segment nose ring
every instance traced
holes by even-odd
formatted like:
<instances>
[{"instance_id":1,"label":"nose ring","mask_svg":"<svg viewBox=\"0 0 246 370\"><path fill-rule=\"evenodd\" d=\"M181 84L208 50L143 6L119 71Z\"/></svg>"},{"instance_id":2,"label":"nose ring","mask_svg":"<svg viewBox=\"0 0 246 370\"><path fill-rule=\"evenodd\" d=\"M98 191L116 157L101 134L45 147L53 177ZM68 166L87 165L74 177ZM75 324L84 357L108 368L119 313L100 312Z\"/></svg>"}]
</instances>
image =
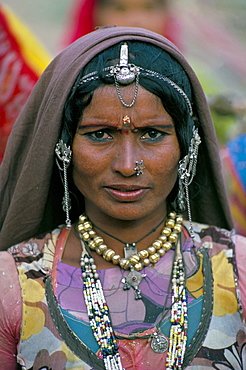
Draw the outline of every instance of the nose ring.
<instances>
[{"instance_id":1,"label":"nose ring","mask_svg":"<svg viewBox=\"0 0 246 370\"><path fill-rule=\"evenodd\" d=\"M142 160L134 162L136 163L136 167L134 167L134 171L136 171L136 175L138 176L145 173L144 172L143 169L144 171L145 167L143 161L144 160Z\"/></svg>"}]
</instances>

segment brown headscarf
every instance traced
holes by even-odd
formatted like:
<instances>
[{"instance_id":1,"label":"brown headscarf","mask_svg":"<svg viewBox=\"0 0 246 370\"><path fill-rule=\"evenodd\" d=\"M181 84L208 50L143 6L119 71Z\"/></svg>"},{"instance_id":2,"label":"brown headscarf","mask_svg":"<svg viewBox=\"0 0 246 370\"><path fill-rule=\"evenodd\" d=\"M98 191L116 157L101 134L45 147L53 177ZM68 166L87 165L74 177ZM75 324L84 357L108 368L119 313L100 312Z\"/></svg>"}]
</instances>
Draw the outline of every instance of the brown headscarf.
<instances>
[{"instance_id":1,"label":"brown headscarf","mask_svg":"<svg viewBox=\"0 0 246 370\"><path fill-rule=\"evenodd\" d=\"M163 49L175 58L183 67L189 77L193 89L194 101L199 118L202 124L200 135L206 151L205 156L206 160L202 168L197 169L197 176L206 170L209 176L209 186L204 189L199 196L199 200L191 203L192 219L198 222L212 224L229 229L233 227L221 172L221 167L217 142L207 103L203 91L197 78L192 69L178 49L170 42L162 36L143 29L119 27L111 27L97 30L81 38L60 53L51 63L40 78L16 123L8 142L4 160L0 169L0 225L1 229L0 238L0 249L4 250L8 247L43 232L50 230L64 222L65 216L61 208L62 184L59 176L54 176L55 170L54 149L60 135L62 120L63 107L77 76L81 70L94 56L108 47L124 40L136 40L153 44Z\"/></svg>"}]
</instances>

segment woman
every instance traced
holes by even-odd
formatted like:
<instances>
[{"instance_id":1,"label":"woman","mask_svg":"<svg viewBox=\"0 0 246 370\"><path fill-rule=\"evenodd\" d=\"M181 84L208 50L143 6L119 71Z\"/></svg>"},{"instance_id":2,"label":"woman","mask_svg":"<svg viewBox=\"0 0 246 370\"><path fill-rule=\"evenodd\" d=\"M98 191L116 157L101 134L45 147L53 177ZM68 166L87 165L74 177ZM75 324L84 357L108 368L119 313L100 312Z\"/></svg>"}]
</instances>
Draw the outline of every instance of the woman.
<instances>
[{"instance_id":1,"label":"woman","mask_svg":"<svg viewBox=\"0 0 246 370\"><path fill-rule=\"evenodd\" d=\"M245 265L245 239L230 232L232 225L221 175L217 145L207 105L200 85L191 68L175 46L161 36L141 28L103 28L83 37L58 55L42 75L13 130L1 170L1 247L9 252L2 252L0 277L2 286L0 358L6 369L15 369L17 364L28 369L161 369L215 367L244 369L246 336L243 321L245 305L245 278L242 273ZM187 222L179 213L187 214Z\"/></svg>"},{"instance_id":2,"label":"woman","mask_svg":"<svg viewBox=\"0 0 246 370\"><path fill-rule=\"evenodd\" d=\"M61 44L66 46L88 33L93 31L98 26L112 25L136 27L145 27L154 32L162 34L177 45L181 47L181 42L180 21L174 13L173 5L167 0L135 0L134 2L130 0L76 0L72 2L68 12L67 22Z\"/></svg>"}]
</instances>

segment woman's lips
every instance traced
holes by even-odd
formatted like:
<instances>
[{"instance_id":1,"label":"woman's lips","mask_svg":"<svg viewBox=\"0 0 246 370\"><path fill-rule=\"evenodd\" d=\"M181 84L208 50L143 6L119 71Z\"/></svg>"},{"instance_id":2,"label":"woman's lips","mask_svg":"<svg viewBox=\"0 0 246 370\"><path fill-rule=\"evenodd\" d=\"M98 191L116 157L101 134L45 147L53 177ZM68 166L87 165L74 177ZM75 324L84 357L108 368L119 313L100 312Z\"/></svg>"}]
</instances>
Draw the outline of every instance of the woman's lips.
<instances>
[{"instance_id":1,"label":"woman's lips","mask_svg":"<svg viewBox=\"0 0 246 370\"><path fill-rule=\"evenodd\" d=\"M121 186L112 186L114 187L108 186L110 187L105 187L105 190L114 198L119 201L124 202L133 202L138 200L147 192L148 188L141 188L137 187Z\"/></svg>"}]
</instances>

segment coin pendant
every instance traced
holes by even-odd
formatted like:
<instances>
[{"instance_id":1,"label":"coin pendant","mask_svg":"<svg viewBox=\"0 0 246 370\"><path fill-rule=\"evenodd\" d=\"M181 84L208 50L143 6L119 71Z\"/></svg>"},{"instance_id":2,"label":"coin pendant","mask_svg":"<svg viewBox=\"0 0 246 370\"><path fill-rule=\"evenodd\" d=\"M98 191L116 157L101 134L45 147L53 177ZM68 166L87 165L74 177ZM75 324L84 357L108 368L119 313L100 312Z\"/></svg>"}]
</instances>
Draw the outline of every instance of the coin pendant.
<instances>
[{"instance_id":1,"label":"coin pendant","mask_svg":"<svg viewBox=\"0 0 246 370\"><path fill-rule=\"evenodd\" d=\"M164 335L155 333L151 341L151 347L154 352L159 353L164 353L168 348L168 340Z\"/></svg>"}]
</instances>

